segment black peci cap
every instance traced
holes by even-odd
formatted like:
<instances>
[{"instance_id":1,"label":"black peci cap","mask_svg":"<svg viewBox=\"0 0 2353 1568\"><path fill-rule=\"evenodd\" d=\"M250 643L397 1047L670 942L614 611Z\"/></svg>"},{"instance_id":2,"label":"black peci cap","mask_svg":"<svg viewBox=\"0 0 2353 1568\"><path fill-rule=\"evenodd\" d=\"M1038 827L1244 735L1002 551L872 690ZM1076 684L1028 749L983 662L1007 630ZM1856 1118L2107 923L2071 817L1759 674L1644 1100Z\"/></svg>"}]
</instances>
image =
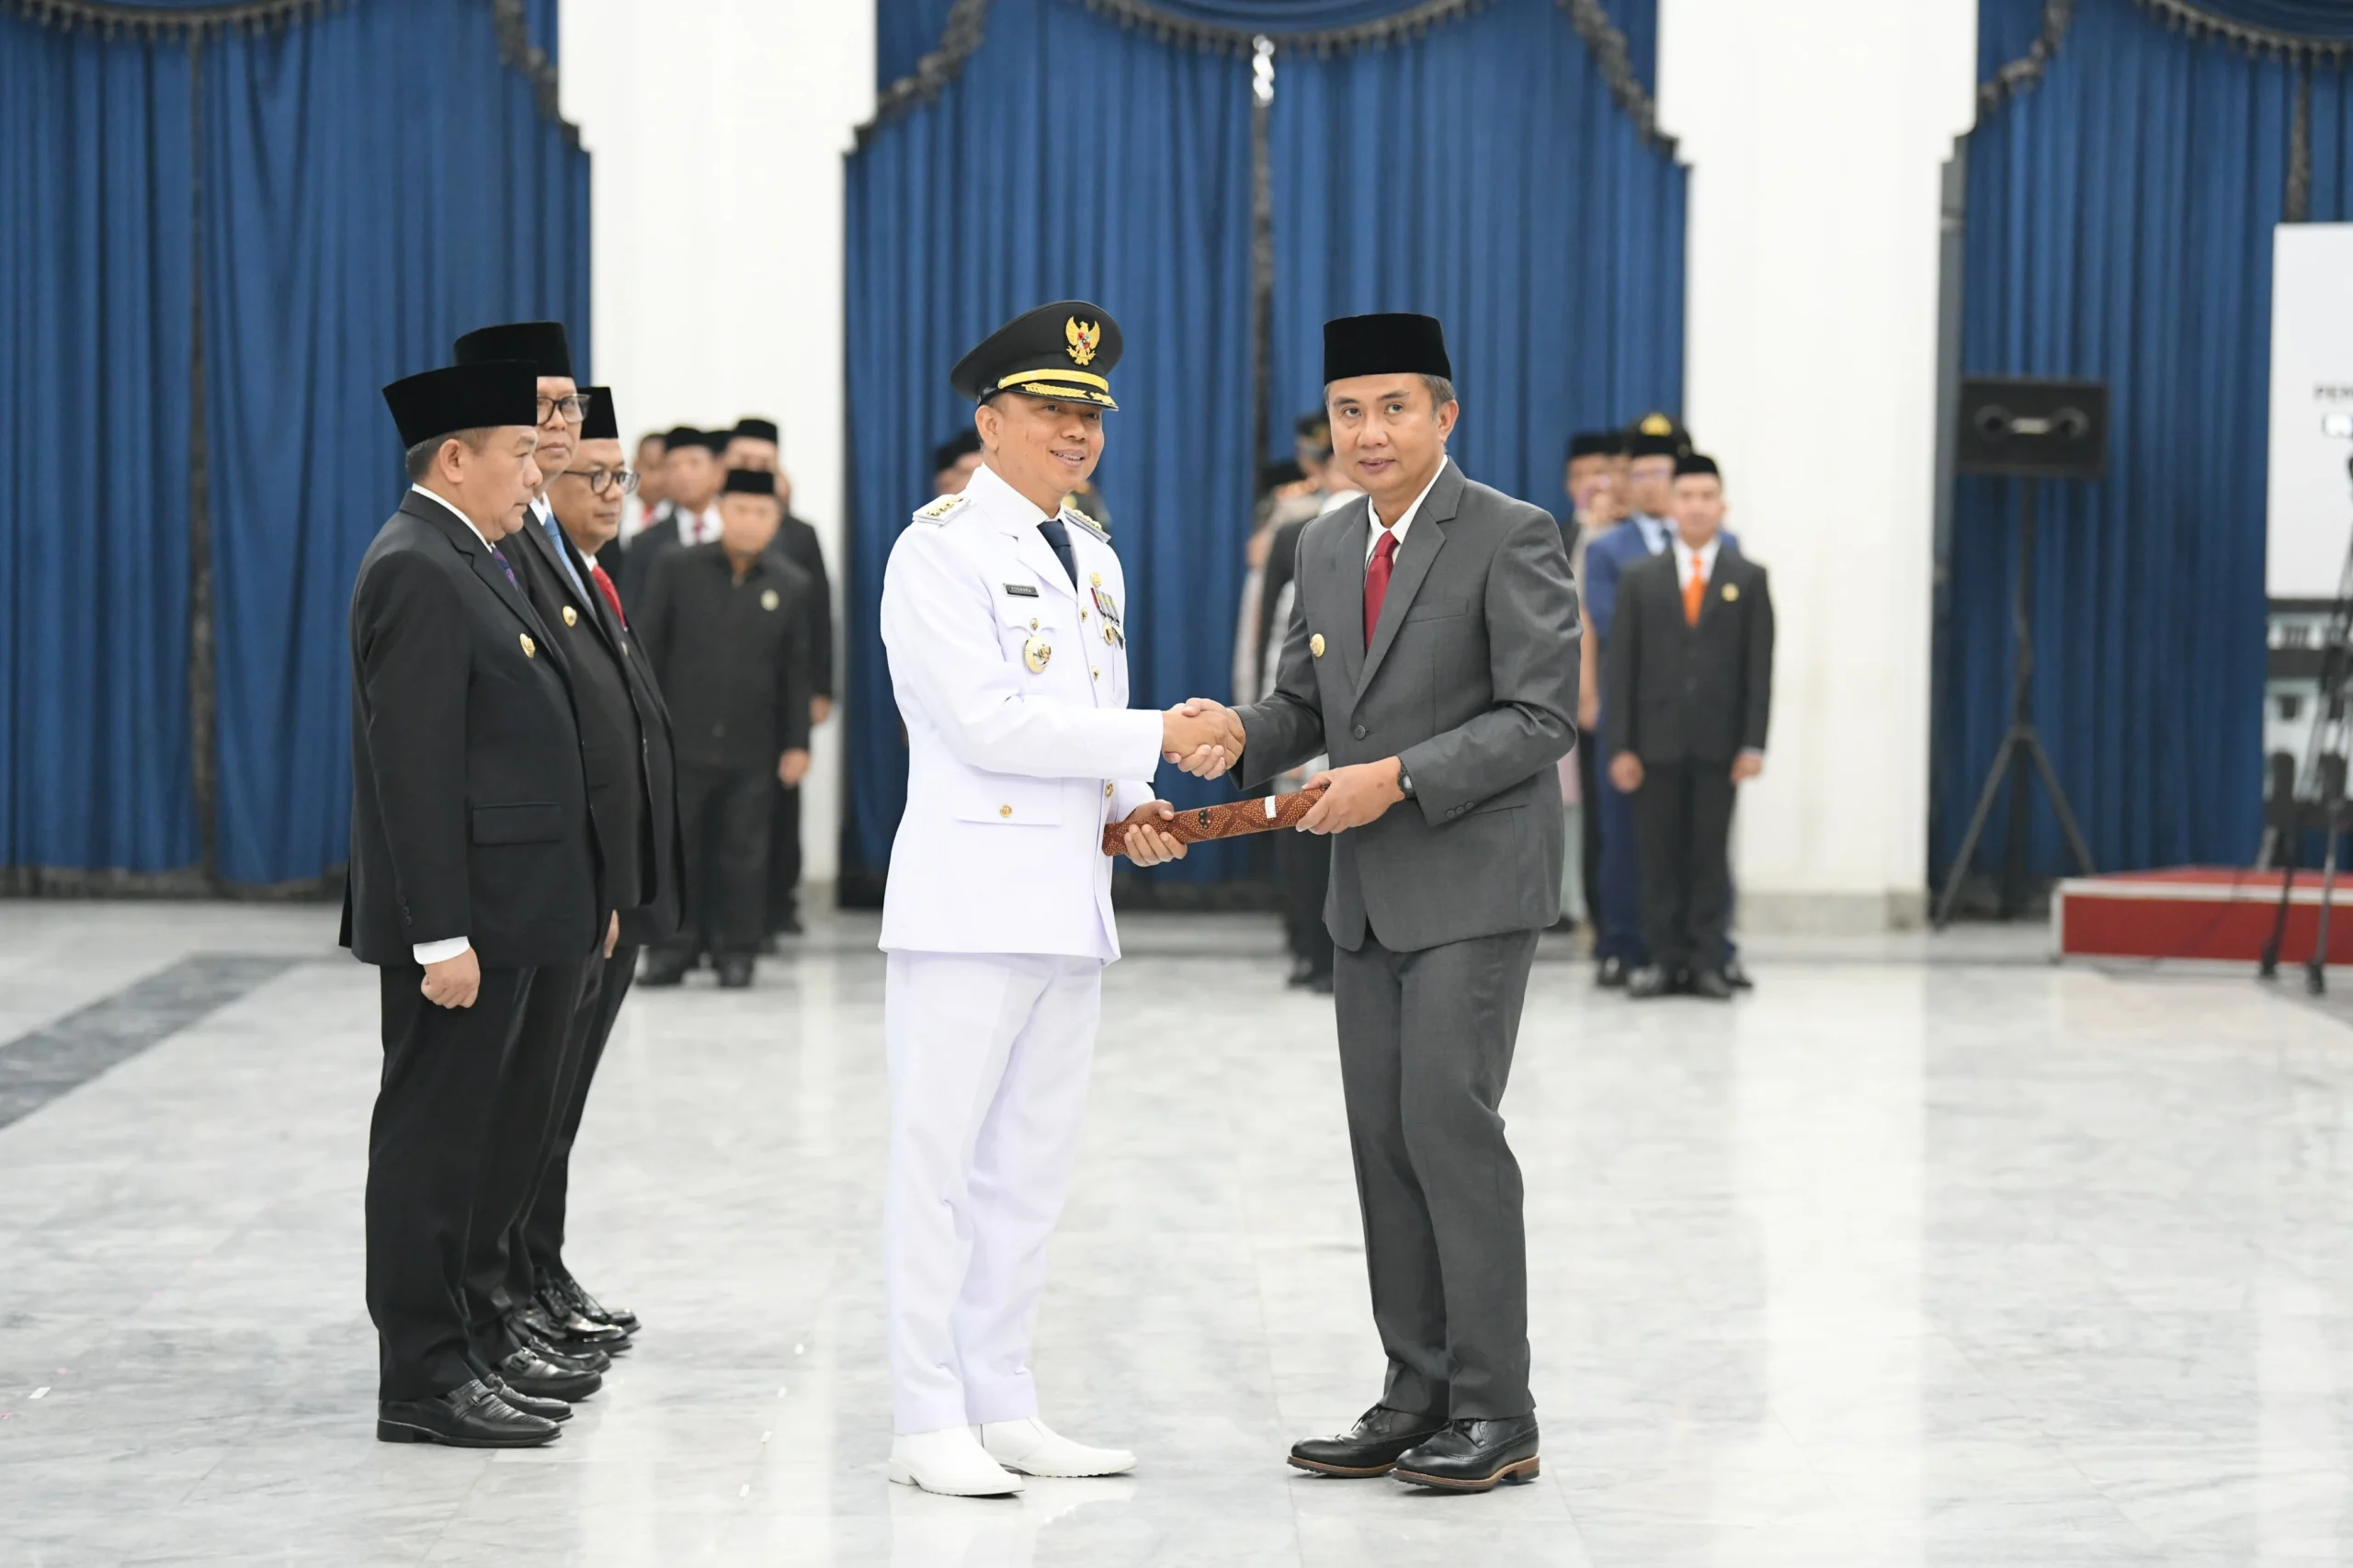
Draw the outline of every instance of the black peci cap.
<instances>
[{"instance_id":1,"label":"black peci cap","mask_svg":"<svg viewBox=\"0 0 2353 1568\"><path fill-rule=\"evenodd\" d=\"M1628 438L1622 431L1588 431L1573 435L1567 448L1567 460L1572 461L1592 457L1614 457L1627 451Z\"/></svg>"},{"instance_id":2,"label":"black peci cap","mask_svg":"<svg viewBox=\"0 0 2353 1568\"><path fill-rule=\"evenodd\" d=\"M502 324L477 329L458 338L453 348L456 363L464 365L499 360L523 360L535 366L535 376L571 379L574 375L565 328L560 321L540 321Z\"/></svg>"},{"instance_id":3,"label":"black peci cap","mask_svg":"<svg viewBox=\"0 0 2353 1568\"><path fill-rule=\"evenodd\" d=\"M773 445L780 444L780 431L778 423L765 418L747 417L739 420L731 433L733 437L757 439Z\"/></svg>"},{"instance_id":4,"label":"black peci cap","mask_svg":"<svg viewBox=\"0 0 2353 1568\"><path fill-rule=\"evenodd\" d=\"M620 437L610 387L595 386L582 390L586 403L581 437L583 440L609 439L618 441Z\"/></svg>"},{"instance_id":5,"label":"black peci cap","mask_svg":"<svg viewBox=\"0 0 2353 1568\"><path fill-rule=\"evenodd\" d=\"M1642 416L1628 432L1628 453L1636 458L1656 456L1680 457L1693 449L1688 433L1673 417L1662 412L1654 411Z\"/></svg>"},{"instance_id":6,"label":"black peci cap","mask_svg":"<svg viewBox=\"0 0 2353 1568\"><path fill-rule=\"evenodd\" d=\"M1325 323L1324 380L1325 383L1368 375L1416 374L1453 379L1440 323L1435 317L1415 313L1394 312L1344 317Z\"/></svg>"},{"instance_id":7,"label":"black peci cap","mask_svg":"<svg viewBox=\"0 0 2353 1568\"><path fill-rule=\"evenodd\" d=\"M690 447L709 449L709 442L704 433L697 427L681 426L673 427L663 436L665 453Z\"/></svg>"},{"instance_id":8,"label":"black peci cap","mask_svg":"<svg viewBox=\"0 0 2353 1568\"><path fill-rule=\"evenodd\" d=\"M776 493L776 481L774 473L765 471L733 469L727 471L722 488L722 494L744 494L774 496Z\"/></svg>"},{"instance_id":9,"label":"black peci cap","mask_svg":"<svg viewBox=\"0 0 2353 1568\"><path fill-rule=\"evenodd\" d=\"M1002 326L966 354L950 371L950 386L959 395L981 403L1008 391L1034 397L1086 402L1116 411L1108 377L1122 355L1123 338L1118 324L1101 307L1084 301L1062 301L1032 309Z\"/></svg>"},{"instance_id":10,"label":"black peci cap","mask_svg":"<svg viewBox=\"0 0 2353 1568\"><path fill-rule=\"evenodd\" d=\"M933 456L934 473L944 472L958 465L963 458L980 453L983 449L977 431L968 428L936 448Z\"/></svg>"},{"instance_id":11,"label":"black peci cap","mask_svg":"<svg viewBox=\"0 0 2353 1568\"><path fill-rule=\"evenodd\" d=\"M1721 479L1721 472L1718 465L1712 458L1697 452L1686 452L1678 455L1675 469L1675 477L1678 479L1688 476L1713 476Z\"/></svg>"},{"instance_id":12,"label":"black peci cap","mask_svg":"<svg viewBox=\"0 0 2353 1568\"><path fill-rule=\"evenodd\" d=\"M438 368L383 386L381 394L395 421L404 449L466 429L536 426L536 371L530 362L494 361Z\"/></svg>"}]
</instances>

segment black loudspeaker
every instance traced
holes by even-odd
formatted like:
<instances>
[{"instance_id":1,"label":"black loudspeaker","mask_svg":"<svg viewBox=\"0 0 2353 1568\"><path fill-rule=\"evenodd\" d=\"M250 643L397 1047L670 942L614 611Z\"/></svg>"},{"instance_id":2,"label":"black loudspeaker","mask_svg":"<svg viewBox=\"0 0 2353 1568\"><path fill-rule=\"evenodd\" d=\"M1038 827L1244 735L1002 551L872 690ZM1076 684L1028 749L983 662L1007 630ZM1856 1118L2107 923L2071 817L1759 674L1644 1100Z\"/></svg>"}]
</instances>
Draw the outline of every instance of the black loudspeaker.
<instances>
[{"instance_id":1,"label":"black loudspeaker","mask_svg":"<svg viewBox=\"0 0 2353 1568\"><path fill-rule=\"evenodd\" d=\"M1960 472L2025 477L2096 480L2104 474L2108 441L2109 390L2102 382L2031 379L1966 379L1961 386L1961 424L1956 459Z\"/></svg>"}]
</instances>

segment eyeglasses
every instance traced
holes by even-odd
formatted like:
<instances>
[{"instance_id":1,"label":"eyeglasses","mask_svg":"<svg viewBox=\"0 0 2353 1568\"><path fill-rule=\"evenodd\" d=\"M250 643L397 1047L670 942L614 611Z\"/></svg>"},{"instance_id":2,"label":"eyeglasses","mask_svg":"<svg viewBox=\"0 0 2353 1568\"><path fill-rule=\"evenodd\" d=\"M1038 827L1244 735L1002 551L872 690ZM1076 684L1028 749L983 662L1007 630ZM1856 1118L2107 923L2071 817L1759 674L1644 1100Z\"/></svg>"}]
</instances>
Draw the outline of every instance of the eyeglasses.
<instances>
[{"instance_id":1,"label":"eyeglasses","mask_svg":"<svg viewBox=\"0 0 2353 1568\"><path fill-rule=\"evenodd\" d=\"M639 485L638 472L625 469L597 468L588 470L562 470L563 475L583 478L594 494L602 496L616 491L623 496L634 493Z\"/></svg>"},{"instance_id":2,"label":"eyeglasses","mask_svg":"<svg viewBox=\"0 0 2353 1568\"><path fill-rule=\"evenodd\" d=\"M566 422L579 422L584 418L585 410L593 402L592 394L585 392L576 392L560 399L551 398L542 395L537 398L538 421L544 425L553 413L560 412Z\"/></svg>"}]
</instances>

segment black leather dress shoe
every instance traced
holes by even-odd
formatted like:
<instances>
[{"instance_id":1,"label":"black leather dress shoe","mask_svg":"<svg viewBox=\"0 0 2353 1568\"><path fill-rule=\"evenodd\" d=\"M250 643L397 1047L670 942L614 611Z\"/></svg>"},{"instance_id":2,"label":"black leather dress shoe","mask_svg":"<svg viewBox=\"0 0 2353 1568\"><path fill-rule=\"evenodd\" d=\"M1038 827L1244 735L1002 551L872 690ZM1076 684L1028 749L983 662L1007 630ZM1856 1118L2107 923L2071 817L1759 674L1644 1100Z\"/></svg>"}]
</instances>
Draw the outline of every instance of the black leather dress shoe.
<instances>
[{"instance_id":1,"label":"black leather dress shoe","mask_svg":"<svg viewBox=\"0 0 2353 1568\"><path fill-rule=\"evenodd\" d=\"M573 1414L571 1405L562 1400L532 1396L514 1388L494 1372L483 1381L502 1401L516 1410L552 1422L567 1421Z\"/></svg>"},{"instance_id":2,"label":"black leather dress shoe","mask_svg":"<svg viewBox=\"0 0 2353 1568\"><path fill-rule=\"evenodd\" d=\"M753 982L755 960L749 955L731 954L719 957L716 961L719 985L723 988L737 989L749 987Z\"/></svg>"},{"instance_id":3,"label":"black leather dress shoe","mask_svg":"<svg viewBox=\"0 0 2353 1568\"><path fill-rule=\"evenodd\" d=\"M1623 984L1629 998L1639 1000L1657 998L1670 994L1674 989L1674 979L1663 969L1656 966L1643 966L1630 972Z\"/></svg>"},{"instance_id":4,"label":"black leather dress shoe","mask_svg":"<svg viewBox=\"0 0 2353 1568\"><path fill-rule=\"evenodd\" d=\"M556 1423L518 1411L507 1403L483 1381L475 1379L444 1395L425 1401L381 1401L376 1434L380 1442L432 1443L471 1448L523 1448L542 1446L561 1435Z\"/></svg>"},{"instance_id":5,"label":"black leather dress shoe","mask_svg":"<svg viewBox=\"0 0 2353 1568\"><path fill-rule=\"evenodd\" d=\"M604 1305L575 1279L566 1274L556 1278L555 1285L572 1307L582 1315L593 1321L608 1324L632 1335L640 1328L640 1322L636 1314L629 1310Z\"/></svg>"},{"instance_id":6,"label":"black leather dress shoe","mask_svg":"<svg viewBox=\"0 0 2353 1568\"><path fill-rule=\"evenodd\" d=\"M1595 983L1598 988L1609 989L1621 987L1628 983L1629 970L1623 960L1613 955L1603 957L1597 961Z\"/></svg>"},{"instance_id":7,"label":"black leather dress shoe","mask_svg":"<svg viewBox=\"0 0 2353 1568\"><path fill-rule=\"evenodd\" d=\"M1447 1425L1442 1414L1404 1412L1378 1404L1367 1412L1348 1432L1328 1437L1303 1439L1293 1446L1287 1461L1295 1468L1336 1477L1369 1478L1388 1474L1400 1455L1443 1432Z\"/></svg>"},{"instance_id":8,"label":"black leather dress shoe","mask_svg":"<svg viewBox=\"0 0 2353 1568\"><path fill-rule=\"evenodd\" d=\"M500 1362L494 1371L506 1386L534 1398L553 1398L574 1404L600 1390L603 1378L597 1372L568 1370L549 1361L535 1350L528 1348L512 1352Z\"/></svg>"},{"instance_id":9,"label":"black leather dress shoe","mask_svg":"<svg viewBox=\"0 0 2353 1568\"><path fill-rule=\"evenodd\" d=\"M627 1333L611 1325L597 1324L576 1313L566 1304L551 1299L551 1292L542 1290L530 1304L519 1310L515 1315L536 1335L564 1354L576 1356L593 1348L614 1354L627 1346Z\"/></svg>"},{"instance_id":10,"label":"black leather dress shoe","mask_svg":"<svg viewBox=\"0 0 2353 1568\"><path fill-rule=\"evenodd\" d=\"M611 1368L609 1354L593 1347L577 1347L567 1349L531 1328L528 1320L521 1313L513 1313L506 1321L506 1334L516 1345L562 1371L603 1373Z\"/></svg>"},{"instance_id":11,"label":"black leather dress shoe","mask_svg":"<svg viewBox=\"0 0 2353 1568\"><path fill-rule=\"evenodd\" d=\"M1533 1415L1495 1420L1457 1420L1426 1443L1398 1457L1392 1473L1394 1479L1411 1484L1449 1491L1486 1492L1504 1483L1523 1483L1536 1479L1540 1470L1538 1425Z\"/></svg>"},{"instance_id":12,"label":"black leather dress shoe","mask_svg":"<svg viewBox=\"0 0 2353 1568\"><path fill-rule=\"evenodd\" d=\"M1704 969L1693 971L1687 980L1686 989L1688 994L1709 1000L1730 1001L1734 995L1733 986L1726 976L1719 971Z\"/></svg>"},{"instance_id":13,"label":"black leather dress shoe","mask_svg":"<svg viewBox=\"0 0 2353 1568\"><path fill-rule=\"evenodd\" d=\"M686 975L695 965L691 955L665 952L656 952L648 955L644 961L642 971L636 984L648 987L674 987L681 984Z\"/></svg>"},{"instance_id":14,"label":"black leather dress shoe","mask_svg":"<svg viewBox=\"0 0 2353 1568\"><path fill-rule=\"evenodd\" d=\"M805 927L796 911L787 911L776 917L774 931L770 934L778 936L800 936L805 934Z\"/></svg>"},{"instance_id":15,"label":"black leather dress shoe","mask_svg":"<svg viewBox=\"0 0 2353 1568\"><path fill-rule=\"evenodd\" d=\"M1733 988L1742 990L1754 989L1755 983L1736 956L1726 960L1722 968L1722 975Z\"/></svg>"}]
</instances>

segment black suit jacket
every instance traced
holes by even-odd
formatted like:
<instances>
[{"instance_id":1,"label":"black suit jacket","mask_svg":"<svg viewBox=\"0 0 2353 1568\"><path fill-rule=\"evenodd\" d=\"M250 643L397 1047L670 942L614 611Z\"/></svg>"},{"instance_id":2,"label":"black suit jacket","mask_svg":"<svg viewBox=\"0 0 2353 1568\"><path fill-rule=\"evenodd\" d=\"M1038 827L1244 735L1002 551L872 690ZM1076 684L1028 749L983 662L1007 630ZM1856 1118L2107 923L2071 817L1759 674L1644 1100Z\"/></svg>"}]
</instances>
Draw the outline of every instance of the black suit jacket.
<instances>
[{"instance_id":1,"label":"black suit jacket","mask_svg":"<svg viewBox=\"0 0 2353 1568\"><path fill-rule=\"evenodd\" d=\"M654 569L663 556L684 547L678 536L676 518L672 504L665 501L656 507L653 517L629 542L622 555L621 569L615 582L626 611L635 619L643 604Z\"/></svg>"},{"instance_id":2,"label":"black suit jacket","mask_svg":"<svg viewBox=\"0 0 2353 1568\"><path fill-rule=\"evenodd\" d=\"M350 603L354 778L352 839L342 939L364 962L409 965L415 944L465 936L484 967L528 967L580 961L600 944L606 924L571 670L562 646L466 522L435 499L411 491L363 557Z\"/></svg>"},{"instance_id":3,"label":"black suit jacket","mask_svg":"<svg viewBox=\"0 0 2353 1568\"><path fill-rule=\"evenodd\" d=\"M809 522L789 514L783 517L770 552L781 555L809 576L811 583L806 603L810 666L809 680L813 696L832 699L835 694L830 579L816 530Z\"/></svg>"},{"instance_id":4,"label":"black suit jacket","mask_svg":"<svg viewBox=\"0 0 2353 1568\"><path fill-rule=\"evenodd\" d=\"M591 812L603 852L607 906L622 911L625 937L641 946L676 928L682 850L676 801L674 744L667 712L648 664L593 585L587 562L565 540L560 561L556 544L535 517L506 547L534 608L563 648L574 673ZM563 571L567 561L581 585ZM658 936L631 935L657 927Z\"/></svg>"},{"instance_id":5,"label":"black suit jacket","mask_svg":"<svg viewBox=\"0 0 2353 1568\"><path fill-rule=\"evenodd\" d=\"M1774 625L1767 573L1724 540L1719 550L1696 628L1688 623L1673 548L1628 566L1620 584L1612 628L1604 649L1605 696L1614 749L1633 752L1647 764L1692 760L1728 765L1739 751L1765 749L1770 713Z\"/></svg>"},{"instance_id":6,"label":"black suit jacket","mask_svg":"<svg viewBox=\"0 0 2353 1568\"><path fill-rule=\"evenodd\" d=\"M721 544L713 543L665 552L653 573L643 607L632 616L674 716L678 760L687 766L731 771L774 772L784 751L807 747L811 730L807 603L813 585L805 573L772 553L763 553L738 582Z\"/></svg>"}]
</instances>

